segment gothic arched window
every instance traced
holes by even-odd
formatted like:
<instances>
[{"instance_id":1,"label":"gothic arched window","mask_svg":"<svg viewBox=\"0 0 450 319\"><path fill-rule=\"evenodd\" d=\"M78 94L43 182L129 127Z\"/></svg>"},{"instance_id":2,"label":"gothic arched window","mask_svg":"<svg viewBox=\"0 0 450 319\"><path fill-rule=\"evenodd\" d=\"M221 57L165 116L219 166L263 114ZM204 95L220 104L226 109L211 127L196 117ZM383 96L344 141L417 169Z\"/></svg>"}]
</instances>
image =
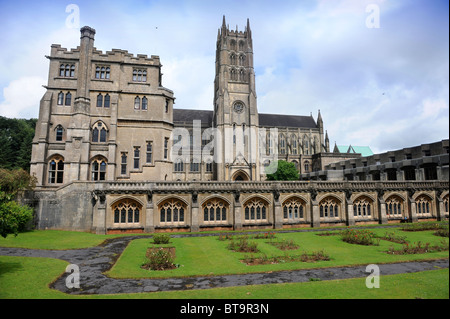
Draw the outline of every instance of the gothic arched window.
<instances>
[{"instance_id":1,"label":"gothic arched window","mask_svg":"<svg viewBox=\"0 0 450 319\"><path fill-rule=\"evenodd\" d=\"M186 206L181 200L175 199L170 199L165 201L159 205L160 219L160 223L169 224L184 223L185 219Z\"/></svg>"},{"instance_id":2,"label":"gothic arched window","mask_svg":"<svg viewBox=\"0 0 450 319\"><path fill-rule=\"evenodd\" d=\"M209 200L202 206L204 215L204 221L207 222L226 222L227 218L227 213L229 205L223 200L219 199L213 199Z\"/></svg>"},{"instance_id":3,"label":"gothic arched window","mask_svg":"<svg viewBox=\"0 0 450 319\"><path fill-rule=\"evenodd\" d=\"M280 134L279 139L279 154L281 155L285 155L286 153L286 139L284 134Z\"/></svg>"},{"instance_id":4,"label":"gothic arched window","mask_svg":"<svg viewBox=\"0 0 450 319\"><path fill-rule=\"evenodd\" d=\"M56 128L56 141L63 141L63 136L64 130L62 126L60 125L59 124Z\"/></svg>"},{"instance_id":5,"label":"gothic arched window","mask_svg":"<svg viewBox=\"0 0 450 319\"><path fill-rule=\"evenodd\" d=\"M110 106L110 95L108 94L106 94L104 100L104 106L105 108L109 108Z\"/></svg>"},{"instance_id":6,"label":"gothic arched window","mask_svg":"<svg viewBox=\"0 0 450 319\"><path fill-rule=\"evenodd\" d=\"M339 217L339 208L340 202L336 199L332 197L328 197L324 199L319 203L320 211L320 218L335 217Z\"/></svg>"},{"instance_id":7,"label":"gothic arched window","mask_svg":"<svg viewBox=\"0 0 450 319\"><path fill-rule=\"evenodd\" d=\"M246 221L254 221L252 222L267 220L268 204L266 201L260 198L254 198L247 201L244 206L244 216Z\"/></svg>"},{"instance_id":8,"label":"gothic arched window","mask_svg":"<svg viewBox=\"0 0 450 319\"><path fill-rule=\"evenodd\" d=\"M136 97L134 101L134 109L140 109L140 98L138 97Z\"/></svg>"},{"instance_id":9,"label":"gothic arched window","mask_svg":"<svg viewBox=\"0 0 450 319\"><path fill-rule=\"evenodd\" d=\"M142 210L142 205L135 201L131 199L126 199L120 201L112 206L112 210L114 215L114 224L139 224L141 219L140 213Z\"/></svg>"},{"instance_id":10,"label":"gothic arched window","mask_svg":"<svg viewBox=\"0 0 450 319\"><path fill-rule=\"evenodd\" d=\"M415 200L416 208L416 213L421 216L426 215L430 215L432 211L432 200L429 196L425 195L421 195Z\"/></svg>"},{"instance_id":11,"label":"gothic arched window","mask_svg":"<svg viewBox=\"0 0 450 319\"><path fill-rule=\"evenodd\" d=\"M104 180L106 179L106 175L107 163L105 158L99 156L95 158L92 162L91 167L92 181L99 181Z\"/></svg>"},{"instance_id":12,"label":"gothic arched window","mask_svg":"<svg viewBox=\"0 0 450 319\"><path fill-rule=\"evenodd\" d=\"M388 217L401 217L403 216L403 212L404 202L400 197L396 195L391 195L386 201L386 213Z\"/></svg>"},{"instance_id":13,"label":"gothic arched window","mask_svg":"<svg viewBox=\"0 0 450 319\"><path fill-rule=\"evenodd\" d=\"M145 97L143 97L142 100L142 110L147 110L148 106L148 99Z\"/></svg>"},{"instance_id":14,"label":"gothic arched window","mask_svg":"<svg viewBox=\"0 0 450 319\"><path fill-rule=\"evenodd\" d=\"M99 121L100 122L95 123L92 129L92 142L98 143L97 142L103 143L107 141L107 128L105 124L103 122Z\"/></svg>"},{"instance_id":15,"label":"gothic arched window","mask_svg":"<svg viewBox=\"0 0 450 319\"><path fill-rule=\"evenodd\" d=\"M288 220L294 220L304 219L304 213L306 210L306 205L304 201L298 198L290 198L283 203L283 219Z\"/></svg>"},{"instance_id":16,"label":"gothic arched window","mask_svg":"<svg viewBox=\"0 0 450 319\"><path fill-rule=\"evenodd\" d=\"M362 218L367 217L371 217L373 213L373 201L369 198L365 196L360 196L354 201L353 202L353 209L354 217L360 217Z\"/></svg>"},{"instance_id":17,"label":"gothic arched window","mask_svg":"<svg viewBox=\"0 0 450 319\"><path fill-rule=\"evenodd\" d=\"M53 156L48 165L48 183L51 184L62 184L63 182L64 168L64 159L60 156Z\"/></svg>"},{"instance_id":18,"label":"gothic arched window","mask_svg":"<svg viewBox=\"0 0 450 319\"><path fill-rule=\"evenodd\" d=\"M64 94L65 93L61 92L58 94L57 105L63 105L64 99Z\"/></svg>"},{"instance_id":19,"label":"gothic arched window","mask_svg":"<svg viewBox=\"0 0 450 319\"><path fill-rule=\"evenodd\" d=\"M69 91L66 95L65 100L65 104L66 106L70 106L71 104L71 100L72 96L70 92Z\"/></svg>"}]
</instances>

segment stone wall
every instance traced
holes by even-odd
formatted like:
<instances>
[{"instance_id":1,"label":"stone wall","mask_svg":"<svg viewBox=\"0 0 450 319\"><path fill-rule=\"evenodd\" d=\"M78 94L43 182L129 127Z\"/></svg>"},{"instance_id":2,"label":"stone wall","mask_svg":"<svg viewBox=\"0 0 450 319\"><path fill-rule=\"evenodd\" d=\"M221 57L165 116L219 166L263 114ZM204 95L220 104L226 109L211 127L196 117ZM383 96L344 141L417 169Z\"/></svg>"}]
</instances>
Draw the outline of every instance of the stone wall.
<instances>
[{"instance_id":1,"label":"stone wall","mask_svg":"<svg viewBox=\"0 0 450 319\"><path fill-rule=\"evenodd\" d=\"M34 207L36 216L35 225L37 229L55 229L94 232L101 234L124 232L158 232L218 230L236 230L258 228L272 228L315 227L335 225L350 225L372 223L389 223L424 220L440 220L448 218L449 181L368 181L252 182L118 182L74 182L56 189L41 188L26 194L23 200Z\"/></svg>"}]
</instances>

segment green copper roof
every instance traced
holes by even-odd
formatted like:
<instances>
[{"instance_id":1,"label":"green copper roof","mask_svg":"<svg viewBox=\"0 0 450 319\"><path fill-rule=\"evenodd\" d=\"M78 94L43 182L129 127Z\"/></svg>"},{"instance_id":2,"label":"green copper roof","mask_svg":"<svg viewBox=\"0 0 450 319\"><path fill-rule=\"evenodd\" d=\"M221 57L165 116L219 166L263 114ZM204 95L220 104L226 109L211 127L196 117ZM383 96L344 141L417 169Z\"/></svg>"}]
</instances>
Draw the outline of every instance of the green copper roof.
<instances>
[{"instance_id":1,"label":"green copper roof","mask_svg":"<svg viewBox=\"0 0 450 319\"><path fill-rule=\"evenodd\" d=\"M361 146L343 145L337 145L337 147L340 153L360 153L363 157L370 156L374 155L372 151L369 146Z\"/></svg>"}]
</instances>

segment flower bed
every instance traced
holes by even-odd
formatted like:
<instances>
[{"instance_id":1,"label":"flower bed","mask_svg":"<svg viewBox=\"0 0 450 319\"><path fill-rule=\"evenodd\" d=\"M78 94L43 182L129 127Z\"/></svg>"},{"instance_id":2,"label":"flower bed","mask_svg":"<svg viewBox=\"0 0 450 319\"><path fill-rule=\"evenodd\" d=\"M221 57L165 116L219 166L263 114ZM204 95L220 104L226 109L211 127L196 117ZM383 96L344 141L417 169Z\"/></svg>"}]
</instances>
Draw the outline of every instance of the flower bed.
<instances>
[{"instance_id":1,"label":"flower bed","mask_svg":"<svg viewBox=\"0 0 450 319\"><path fill-rule=\"evenodd\" d=\"M246 236L241 236L243 237L239 237L236 241L235 239L231 239L231 241L228 245L228 249L238 252L258 252L257 243L255 242L250 242Z\"/></svg>"},{"instance_id":2,"label":"flower bed","mask_svg":"<svg viewBox=\"0 0 450 319\"><path fill-rule=\"evenodd\" d=\"M349 243L363 245L379 245L379 240L375 234L375 233L369 230L347 229L346 229L341 232L342 240Z\"/></svg>"},{"instance_id":3,"label":"flower bed","mask_svg":"<svg viewBox=\"0 0 450 319\"><path fill-rule=\"evenodd\" d=\"M389 254L397 255L412 254L420 254L424 253L444 251L449 250L449 247L445 240L442 240L440 245L436 245L432 246L429 242L424 244L420 241L411 245L408 243L403 244L402 248L398 249L396 249L392 246L390 247L388 251L385 251Z\"/></svg>"},{"instance_id":4,"label":"flower bed","mask_svg":"<svg viewBox=\"0 0 450 319\"><path fill-rule=\"evenodd\" d=\"M298 245L292 240L283 239L282 241L278 242L271 241L267 243L274 246L281 250L294 250L299 248L299 245Z\"/></svg>"},{"instance_id":5,"label":"flower bed","mask_svg":"<svg viewBox=\"0 0 450 319\"><path fill-rule=\"evenodd\" d=\"M309 254L305 252L300 255L289 255L268 257L267 254L259 257L251 256L247 256L241 261L250 266L256 265L273 264L283 263L290 262L307 262L326 261L330 261L330 256L323 251L319 251L313 252Z\"/></svg>"},{"instance_id":6,"label":"flower bed","mask_svg":"<svg viewBox=\"0 0 450 319\"><path fill-rule=\"evenodd\" d=\"M393 232L386 232L384 236L382 237L378 237L381 239L397 243L403 244L408 242L408 240L406 240L406 236L403 236L397 235Z\"/></svg>"},{"instance_id":7,"label":"flower bed","mask_svg":"<svg viewBox=\"0 0 450 319\"><path fill-rule=\"evenodd\" d=\"M176 268L176 266L173 262L175 259L175 247L151 247L147 249L146 258L141 267L141 268L149 270L167 270Z\"/></svg>"},{"instance_id":8,"label":"flower bed","mask_svg":"<svg viewBox=\"0 0 450 319\"><path fill-rule=\"evenodd\" d=\"M438 230L448 228L448 222L435 222L429 223L431 222L426 222L424 223L416 223L408 224L402 227L403 232L404 231L419 231Z\"/></svg>"}]
</instances>

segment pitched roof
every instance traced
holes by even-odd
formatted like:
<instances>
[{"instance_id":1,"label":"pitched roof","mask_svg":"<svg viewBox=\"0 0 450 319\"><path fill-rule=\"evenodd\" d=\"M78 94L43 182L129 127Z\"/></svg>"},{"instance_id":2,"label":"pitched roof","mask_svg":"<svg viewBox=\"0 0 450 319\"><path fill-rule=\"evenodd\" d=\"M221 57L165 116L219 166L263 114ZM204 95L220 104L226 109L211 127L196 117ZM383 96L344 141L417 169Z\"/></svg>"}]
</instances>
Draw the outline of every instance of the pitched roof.
<instances>
[{"instance_id":1,"label":"pitched roof","mask_svg":"<svg viewBox=\"0 0 450 319\"><path fill-rule=\"evenodd\" d=\"M176 123L184 122L188 122L192 123L193 120L200 120L202 123L202 125L207 125L212 126L213 111L203 110L180 109L173 109L173 122Z\"/></svg>"},{"instance_id":2,"label":"pitched roof","mask_svg":"<svg viewBox=\"0 0 450 319\"><path fill-rule=\"evenodd\" d=\"M317 128L315 120L310 116L285 115L275 114L269 114L259 113L259 126L280 127L287 127L310 128Z\"/></svg>"},{"instance_id":3,"label":"pitched roof","mask_svg":"<svg viewBox=\"0 0 450 319\"><path fill-rule=\"evenodd\" d=\"M284 127L307 128L317 128L316 123L312 116L283 115L277 114L269 114L259 113L259 125L269 127ZM213 111L205 110L179 109L173 109L173 120L175 124L180 123L187 122L191 122L194 120L201 120L202 125L212 125Z\"/></svg>"},{"instance_id":4,"label":"pitched roof","mask_svg":"<svg viewBox=\"0 0 450 319\"><path fill-rule=\"evenodd\" d=\"M362 146L342 145L337 145L337 146L339 153L357 153L364 157L368 156L372 156L374 154L370 148L369 146Z\"/></svg>"}]
</instances>

